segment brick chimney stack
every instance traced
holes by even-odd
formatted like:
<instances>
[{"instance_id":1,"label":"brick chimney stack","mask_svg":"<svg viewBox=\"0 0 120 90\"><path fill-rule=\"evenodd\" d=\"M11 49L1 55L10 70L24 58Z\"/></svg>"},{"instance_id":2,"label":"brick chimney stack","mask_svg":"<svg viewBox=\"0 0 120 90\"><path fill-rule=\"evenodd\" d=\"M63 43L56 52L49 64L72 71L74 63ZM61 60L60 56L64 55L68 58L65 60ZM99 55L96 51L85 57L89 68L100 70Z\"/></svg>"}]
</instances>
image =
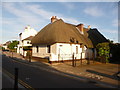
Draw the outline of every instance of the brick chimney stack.
<instances>
[{"instance_id":1,"label":"brick chimney stack","mask_svg":"<svg viewBox=\"0 0 120 90\"><path fill-rule=\"evenodd\" d=\"M51 24L52 23L58 20L56 16L52 16L51 20Z\"/></svg>"},{"instance_id":2,"label":"brick chimney stack","mask_svg":"<svg viewBox=\"0 0 120 90\"><path fill-rule=\"evenodd\" d=\"M84 25L85 24L78 24L77 27L80 31L83 35L84 33L84 29L83 31Z\"/></svg>"}]
</instances>

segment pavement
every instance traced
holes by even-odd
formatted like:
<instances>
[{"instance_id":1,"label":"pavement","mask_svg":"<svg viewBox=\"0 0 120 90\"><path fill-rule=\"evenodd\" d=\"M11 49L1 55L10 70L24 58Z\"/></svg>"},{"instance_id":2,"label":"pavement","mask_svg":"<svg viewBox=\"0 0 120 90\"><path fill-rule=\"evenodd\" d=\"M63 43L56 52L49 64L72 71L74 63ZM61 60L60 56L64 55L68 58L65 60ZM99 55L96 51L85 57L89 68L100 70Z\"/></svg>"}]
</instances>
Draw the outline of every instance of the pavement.
<instances>
[{"instance_id":1,"label":"pavement","mask_svg":"<svg viewBox=\"0 0 120 90\"><path fill-rule=\"evenodd\" d=\"M5 73L7 72L2 72L2 80L3 78L2 83L2 89L9 89L14 88L14 79L12 78L7 74ZM26 90L25 87L18 83L18 88Z\"/></svg>"},{"instance_id":2,"label":"pavement","mask_svg":"<svg viewBox=\"0 0 120 90\"><path fill-rule=\"evenodd\" d=\"M24 63L29 63L34 66L38 68L42 68L40 67L41 65L46 66L43 69L53 72L56 72L53 70L59 71L65 73L62 75L65 75L73 78L82 80L86 82L99 84L100 85L107 88L120 88L119 85L120 81L120 77L117 76L117 75L119 71L119 64L115 64L107 63L105 64L97 62L90 61L90 63L88 66L86 60L83 60L82 65L79 60L78 62L77 60L76 65L76 67L74 67L72 66L72 62L55 63L50 64L50 63L43 62L37 61L32 59L32 63L28 62L28 60L24 58L20 55L14 52L12 56L12 53L10 52L4 52L2 53L6 55L6 56L11 57L16 60Z\"/></svg>"}]
</instances>

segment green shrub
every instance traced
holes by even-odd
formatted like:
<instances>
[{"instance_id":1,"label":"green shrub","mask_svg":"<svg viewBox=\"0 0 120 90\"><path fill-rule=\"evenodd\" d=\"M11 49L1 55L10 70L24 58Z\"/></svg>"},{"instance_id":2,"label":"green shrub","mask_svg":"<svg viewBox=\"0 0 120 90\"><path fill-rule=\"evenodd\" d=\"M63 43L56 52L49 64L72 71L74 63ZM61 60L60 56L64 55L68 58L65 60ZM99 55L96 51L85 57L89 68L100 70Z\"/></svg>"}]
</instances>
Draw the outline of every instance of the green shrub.
<instances>
[{"instance_id":1,"label":"green shrub","mask_svg":"<svg viewBox=\"0 0 120 90\"><path fill-rule=\"evenodd\" d=\"M109 59L110 55L109 57L110 51L109 43L99 43L96 47L98 55L99 58L100 56L100 61L105 62L109 62Z\"/></svg>"}]
</instances>

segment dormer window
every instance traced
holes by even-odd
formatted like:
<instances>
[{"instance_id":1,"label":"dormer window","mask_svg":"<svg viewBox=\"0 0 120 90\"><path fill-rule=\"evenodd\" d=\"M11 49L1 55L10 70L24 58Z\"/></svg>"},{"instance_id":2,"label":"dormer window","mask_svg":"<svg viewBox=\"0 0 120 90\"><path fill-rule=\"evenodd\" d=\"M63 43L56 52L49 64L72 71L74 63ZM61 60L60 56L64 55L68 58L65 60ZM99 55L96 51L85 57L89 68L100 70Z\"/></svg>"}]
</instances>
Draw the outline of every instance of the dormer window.
<instances>
[{"instance_id":1,"label":"dormer window","mask_svg":"<svg viewBox=\"0 0 120 90\"><path fill-rule=\"evenodd\" d=\"M76 43L79 43L77 40Z\"/></svg>"},{"instance_id":2,"label":"dormer window","mask_svg":"<svg viewBox=\"0 0 120 90\"><path fill-rule=\"evenodd\" d=\"M70 39L70 42L74 43L75 41L75 40L72 36Z\"/></svg>"}]
</instances>

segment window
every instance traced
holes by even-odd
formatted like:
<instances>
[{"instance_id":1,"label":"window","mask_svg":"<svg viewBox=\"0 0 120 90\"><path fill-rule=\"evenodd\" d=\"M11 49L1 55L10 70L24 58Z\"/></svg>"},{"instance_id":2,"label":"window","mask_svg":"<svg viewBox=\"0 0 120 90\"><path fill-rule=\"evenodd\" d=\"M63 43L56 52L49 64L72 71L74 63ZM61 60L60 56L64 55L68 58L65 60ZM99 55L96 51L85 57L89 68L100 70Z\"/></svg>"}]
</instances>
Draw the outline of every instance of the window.
<instances>
[{"instance_id":1,"label":"window","mask_svg":"<svg viewBox=\"0 0 120 90\"><path fill-rule=\"evenodd\" d=\"M76 43L79 43L77 39Z\"/></svg>"},{"instance_id":2,"label":"window","mask_svg":"<svg viewBox=\"0 0 120 90\"><path fill-rule=\"evenodd\" d=\"M76 54L78 54L78 46L76 46Z\"/></svg>"},{"instance_id":3,"label":"window","mask_svg":"<svg viewBox=\"0 0 120 90\"><path fill-rule=\"evenodd\" d=\"M27 41L27 44L29 44L29 41Z\"/></svg>"},{"instance_id":4,"label":"window","mask_svg":"<svg viewBox=\"0 0 120 90\"><path fill-rule=\"evenodd\" d=\"M75 39L72 37L70 37L70 42L73 43L75 42Z\"/></svg>"},{"instance_id":5,"label":"window","mask_svg":"<svg viewBox=\"0 0 120 90\"><path fill-rule=\"evenodd\" d=\"M63 45L60 45L61 48Z\"/></svg>"},{"instance_id":6,"label":"window","mask_svg":"<svg viewBox=\"0 0 120 90\"><path fill-rule=\"evenodd\" d=\"M50 53L50 45L47 45L47 53Z\"/></svg>"},{"instance_id":7,"label":"window","mask_svg":"<svg viewBox=\"0 0 120 90\"><path fill-rule=\"evenodd\" d=\"M36 46L36 47L36 51L38 54L39 50L38 46Z\"/></svg>"}]
</instances>

